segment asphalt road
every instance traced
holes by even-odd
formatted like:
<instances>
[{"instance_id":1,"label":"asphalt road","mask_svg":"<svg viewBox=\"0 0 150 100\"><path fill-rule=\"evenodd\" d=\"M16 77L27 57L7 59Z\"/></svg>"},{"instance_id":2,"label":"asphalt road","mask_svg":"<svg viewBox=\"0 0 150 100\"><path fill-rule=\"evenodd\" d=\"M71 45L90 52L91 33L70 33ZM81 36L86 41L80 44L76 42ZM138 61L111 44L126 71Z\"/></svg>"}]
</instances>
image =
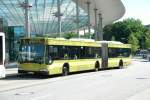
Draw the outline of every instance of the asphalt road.
<instances>
[{"instance_id":1,"label":"asphalt road","mask_svg":"<svg viewBox=\"0 0 150 100\"><path fill-rule=\"evenodd\" d=\"M71 75L63 77L62 76L49 78L35 76L33 75L23 75L19 76L14 74L14 75L9 76L5 79L1 79L0 82L0 100L150 100L150 62L147 62L143 60L134 60L131 65L124 69L117 69L101 71L76 74Z\"/></svg>"}]
</instances>

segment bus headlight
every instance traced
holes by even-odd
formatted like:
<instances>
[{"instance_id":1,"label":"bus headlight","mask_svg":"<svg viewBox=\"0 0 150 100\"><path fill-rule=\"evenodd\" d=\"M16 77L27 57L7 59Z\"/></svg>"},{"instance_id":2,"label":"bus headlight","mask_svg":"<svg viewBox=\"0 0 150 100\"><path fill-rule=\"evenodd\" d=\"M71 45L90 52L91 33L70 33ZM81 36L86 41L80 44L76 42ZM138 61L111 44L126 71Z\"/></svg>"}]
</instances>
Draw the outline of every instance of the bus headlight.
<instances>
[{"instance_id":1,"label":"bus headlight","mask_svg":"<svg viewBox=\"0 0 150 100\"><path fill-rule=\"evenodd\" d=\"M49 65L53 63L53 60L49 59L51 60L46 60L46 64Z\"/></svg>"},{"instance_id":2,"label":"bus headlight","mask_svg":"<svg viewBox=\"0 0 150 100\"><path fill-rule=\"evenodd\" d=\"M52 60L49 60L49 64L52 64Z\"/></svg>"}]
</instances>

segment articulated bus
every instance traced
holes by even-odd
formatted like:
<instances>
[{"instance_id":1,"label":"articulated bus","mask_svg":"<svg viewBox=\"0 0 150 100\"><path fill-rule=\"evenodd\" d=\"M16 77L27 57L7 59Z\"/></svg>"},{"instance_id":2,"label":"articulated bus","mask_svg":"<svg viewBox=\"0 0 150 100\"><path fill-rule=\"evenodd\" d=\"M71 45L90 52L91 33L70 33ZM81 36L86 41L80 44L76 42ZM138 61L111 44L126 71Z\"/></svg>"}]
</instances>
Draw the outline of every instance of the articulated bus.
<instances>
[{"instance_id":1,"label":"articulated bus","mask_svg":"<svg viewBox=\"0 0 150 100\"><path fill-rule=\"evenodd\" d=\"M5 34L1 32L0 33L0 78L4 78L5 76L5 65L4 67L5 59Z\"/></svg>"},{"instance_id":2,"label":"articulated bus","mask_svg":"<svg viewBox=\"0 0 150 100\"><path fill-rule=\"evenodd\" d=\"M105 69L113 67L118 67L122 68L122 67L130 64L131 62L131 45L129 44L124 44L119 42L105 41L97 41L85 39L72 39L68 40L59 38L53 39L55 38L24 38L20 40L20 46L19 61L20 65L18 69L18 73L32 73L46 75L52 75L59 74L66 75L73 72L92 70L98 71L100 69Z\"/></svg>"}]
</instances>

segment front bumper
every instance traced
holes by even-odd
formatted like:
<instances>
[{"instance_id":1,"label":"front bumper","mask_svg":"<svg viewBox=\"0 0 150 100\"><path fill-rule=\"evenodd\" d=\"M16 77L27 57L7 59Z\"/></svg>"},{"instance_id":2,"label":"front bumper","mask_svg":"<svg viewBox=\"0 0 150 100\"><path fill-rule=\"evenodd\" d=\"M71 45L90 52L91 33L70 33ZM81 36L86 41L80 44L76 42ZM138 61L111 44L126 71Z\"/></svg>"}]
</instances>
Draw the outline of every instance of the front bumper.
<instances>
[{"instance_id":1,"label":"front bumper","mask_svg":"<svg viewBox=\"0 0 150 100\"><path fill-rule=\"evenodd\" d=\"M49 72L47 71L28 71L22 70L18 70L18 73L22 74L25 73L32 73L42 75L49 75Z\"/></svg>"}]
</instances>

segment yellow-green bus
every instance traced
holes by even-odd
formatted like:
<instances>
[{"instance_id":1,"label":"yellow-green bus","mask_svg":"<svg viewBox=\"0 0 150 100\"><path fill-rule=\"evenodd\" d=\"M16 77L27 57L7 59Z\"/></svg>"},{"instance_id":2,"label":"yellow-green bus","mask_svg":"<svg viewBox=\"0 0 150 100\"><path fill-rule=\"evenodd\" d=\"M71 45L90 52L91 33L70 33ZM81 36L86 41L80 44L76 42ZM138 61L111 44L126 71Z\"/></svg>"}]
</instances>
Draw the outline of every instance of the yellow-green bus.
<instances>
[{"instance_id":1,"label":"yellow-green bus","mask_svg":"<svg viewBox=\"0 0 150 100\"><path fill-rule=\"evenodd\" d=\"M131 62L131 45L118 42L106 41L97 41L86 39L72 39L68 40L59 38L24 38L20 40L20 44L19 61L20 65L18 69L18 73L27 73L31 72L36 74L36 73L44 75L52 75L59 74L66 75L73 72L92 70L98 71L100 69L104 69L112 67L122 67L130 64Z\"/></svg>"}]
</instances>

